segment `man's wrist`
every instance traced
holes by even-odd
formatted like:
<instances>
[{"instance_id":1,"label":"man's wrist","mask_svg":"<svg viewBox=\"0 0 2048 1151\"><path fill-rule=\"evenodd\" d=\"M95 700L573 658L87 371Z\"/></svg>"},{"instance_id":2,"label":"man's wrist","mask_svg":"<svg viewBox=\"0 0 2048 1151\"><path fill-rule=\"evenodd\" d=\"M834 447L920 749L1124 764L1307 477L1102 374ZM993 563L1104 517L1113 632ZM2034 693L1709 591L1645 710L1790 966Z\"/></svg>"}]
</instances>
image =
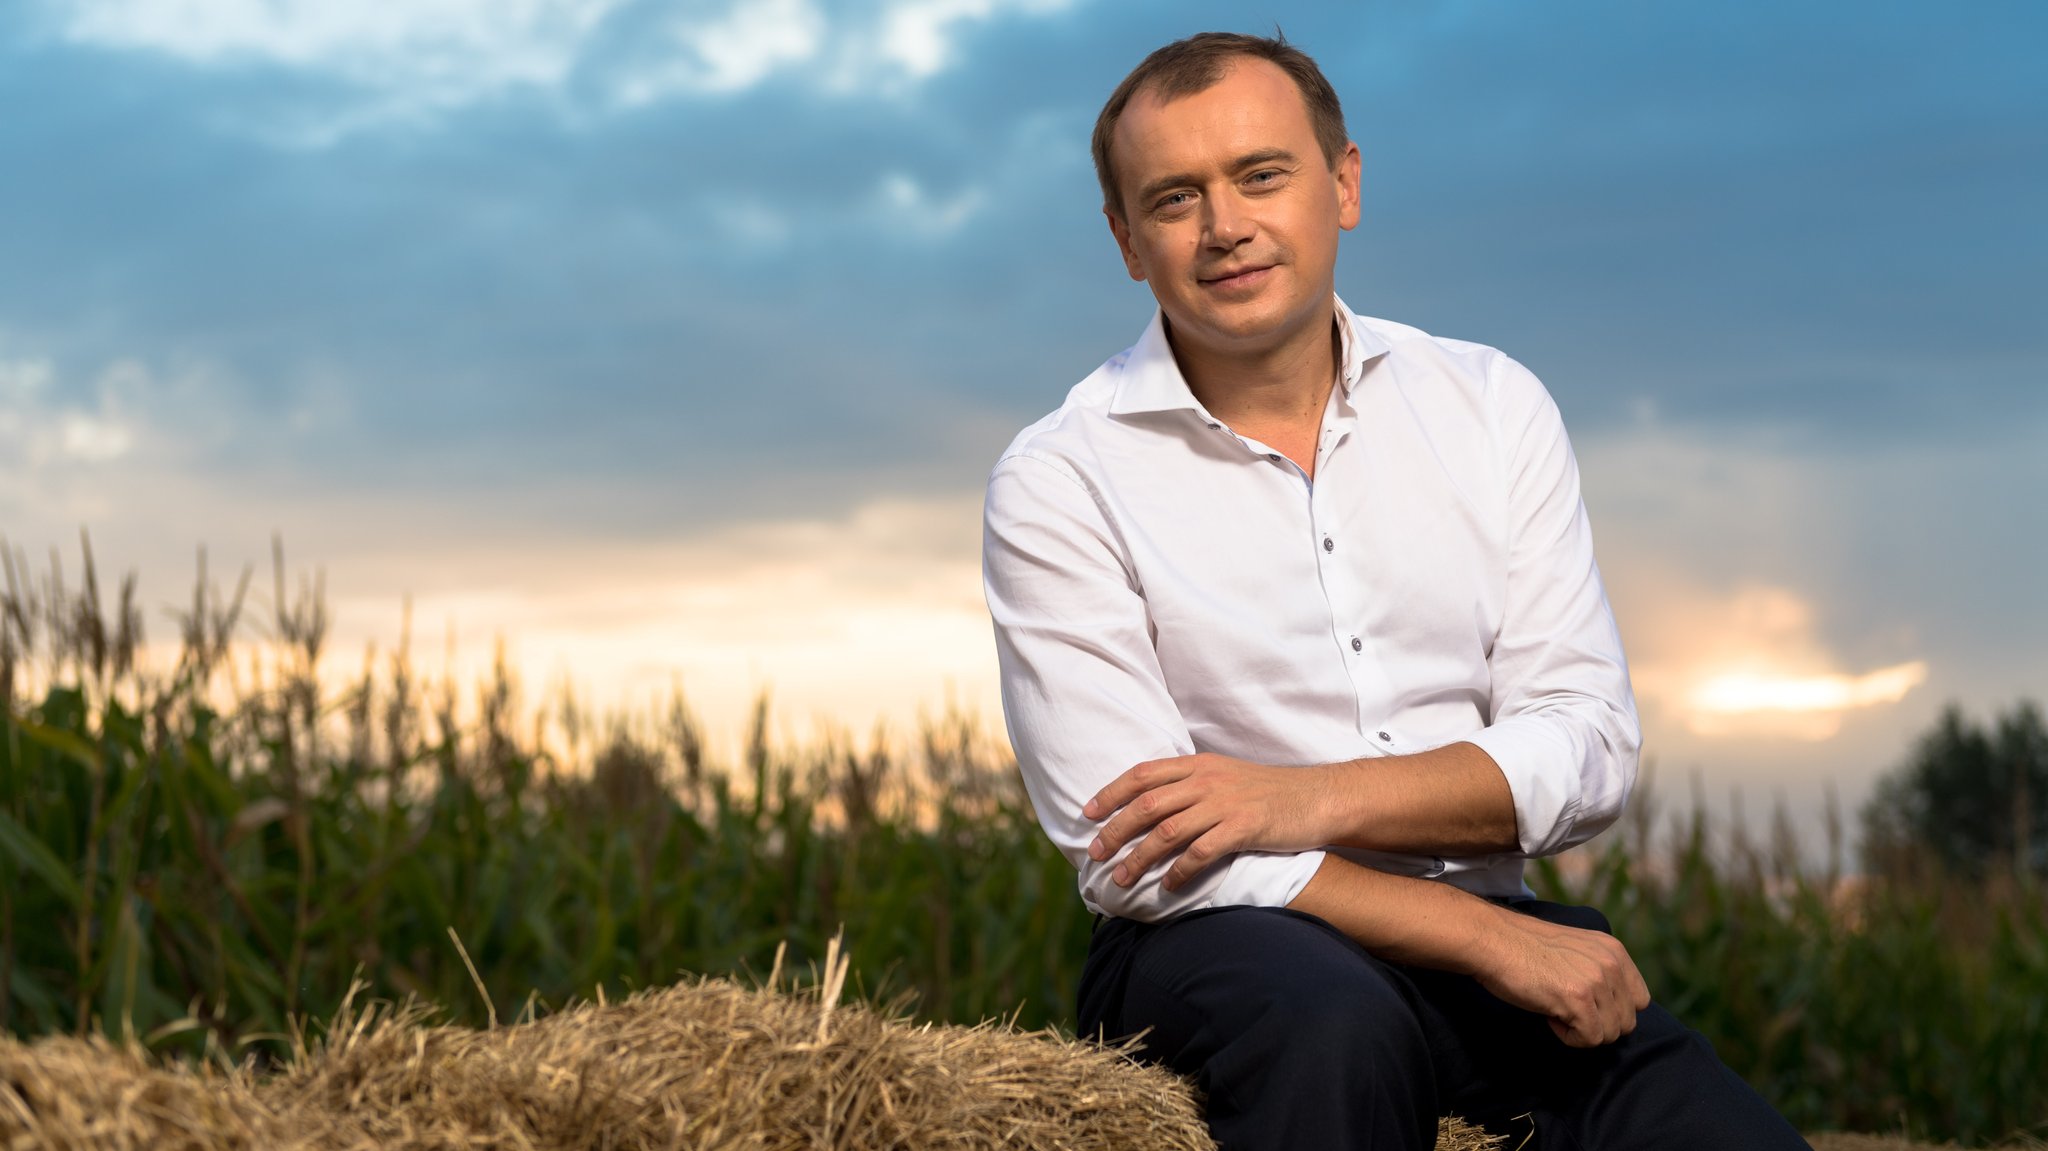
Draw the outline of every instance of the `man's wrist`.
<instances>
[{"instance_id":1,"label":"man's wrist","mask_svg":"<svg viewBox=\"0 0 2048 1151\"><path fill-rule=\"evenodd\" d=\"M1514 935L1500 917L1513 913L1488 900L1443 882L1385 874L1333 855L1326 856L1315 875L1288 906L1324 919L1376 955L1401 963L1482 978L1498 973L1510 957L1505 950Z\"/></svg>"},{"instance_id":2,"label":"man's wrist","mask_svg":"<svg viewBox=\"0 0 2048 1151\"><path fill-rule=\"evenodd\" d=\"M1453 888L1468 896L1470 903L1467 914L1459 918L1465 937L1452 970L1459 974L1478 977L1496 969L1499 964L1505 936L1502 917L1515 913L1487 899Z\"/></svg>"},{"instance_id":3,"label":"man's wrist","mask_svg":"<svg viewBox=\"0 0 2048 1151\"><path fill-rule=\"evenodd\" d=\"M1461 975L1479 977L1496 969L1501 960L1504 937L1500 916L1507 913L1500 905L1450 884L1419 879L1427 885L1432 898L1429 914L1437 923L1427 934L1434 939L1433 953L1421 961L1421 965Z\"/></svg>"},{"instance_id":4,"label":"man's wrist","mask_svg":"<svg viewBox=\"0 0 2048 1151\"><path fill-rule=\"evenodd\" d=\"M1361 761L1353 760L1320 765L1322 800L1314 806L1320 821L1315 834L1322 844L1342 844L1352 842L1370 814Z\"/></svg>"}]
</instances>

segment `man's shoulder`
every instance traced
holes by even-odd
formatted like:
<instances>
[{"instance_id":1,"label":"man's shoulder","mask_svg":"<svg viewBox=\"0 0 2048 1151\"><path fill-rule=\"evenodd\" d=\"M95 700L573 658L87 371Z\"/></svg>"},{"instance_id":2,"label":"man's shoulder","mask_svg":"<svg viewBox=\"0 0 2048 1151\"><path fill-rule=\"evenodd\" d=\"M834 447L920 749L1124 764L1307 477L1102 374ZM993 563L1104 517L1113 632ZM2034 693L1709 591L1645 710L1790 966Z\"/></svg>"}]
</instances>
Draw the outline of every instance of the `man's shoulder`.
<instances>
[{"instance_id":1,"label":"man's shoulder","mask_svg":"<svg viewBox=\"0 0 2048 1151\"><path fill-rule=\"evenodd\" d=\"M1518 413L1549 403L1549 394L1535 375L1518 360L1495 346L1474 341L1436 335L1411 325L1375 317L1352 314L1353 330L1384 348L1402 388L1413 396L1443 394L1445 389L1461 394L1485 409Z\"/></svg>"},{"instance_id":2,"label":"man's shoulder","mask_svg":"<svg viewBox=\"0 0 2048 1151\"><path fill-rule=\"evenodd\" d=\"M1027 426L1014 437L997 461L997 470L1014 459L1026 457L1067 464L1084 449L1092 437L1092 430L1106 420L1115 397L1117 377L1132 351L1127 349L1112 357L1071 387L1060 406Z\"/></svg>"},{"instance_id":3,"label":"man's shoulder","mask_svg":"<svg viewBox=\"0 0 2048 1151\"><path fill-rule=\"evenodd\" d=\"M1468 373L1482 380L1501 363L1514 364L1512 358L1494 346L1474 341L1438 335L1412 325L1379 317L1350 313L1355 335L1361 333L1368 341L1377 340L1396 361L1422 363L1442 369Z\"/></svg>"}]
</instances>

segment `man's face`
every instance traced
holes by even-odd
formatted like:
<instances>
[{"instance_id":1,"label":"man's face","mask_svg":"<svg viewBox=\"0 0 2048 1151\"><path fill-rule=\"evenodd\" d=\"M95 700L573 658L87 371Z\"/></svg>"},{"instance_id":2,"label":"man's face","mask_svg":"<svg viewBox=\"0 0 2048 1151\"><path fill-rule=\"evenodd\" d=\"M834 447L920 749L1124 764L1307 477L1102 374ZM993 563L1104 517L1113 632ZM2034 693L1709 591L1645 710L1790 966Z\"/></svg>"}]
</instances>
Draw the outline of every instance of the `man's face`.
<instances>
[{"instance_id":1,"label":"man's face","mask_svg":"<svg viewBox=\"0 0 2048 1151\"><path fill-rule=\"evenodd\" d=\"M1106 211L1131 277L1148 282L1169 322L1179 349L1250 355L1276 348L1311 326L1328 323L1338 236L1359 218L1359 154L1351 144L1332 170L1319 148L1306 104L1291 78L1276 65L1254 56L1237 59L1220 81L1201 92L1166 103L1150 87L1135 94L1115 127L1110 151L1125 211Z\"/></svg>"}]
</instances>

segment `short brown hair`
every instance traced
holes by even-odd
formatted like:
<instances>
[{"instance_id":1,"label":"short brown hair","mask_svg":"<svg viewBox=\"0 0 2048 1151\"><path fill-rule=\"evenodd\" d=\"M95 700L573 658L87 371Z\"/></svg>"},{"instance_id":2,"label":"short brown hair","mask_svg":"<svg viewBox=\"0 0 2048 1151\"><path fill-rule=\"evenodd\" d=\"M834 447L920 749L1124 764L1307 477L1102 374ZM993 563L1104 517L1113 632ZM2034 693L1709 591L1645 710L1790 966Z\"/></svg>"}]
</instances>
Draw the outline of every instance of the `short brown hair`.
<instances>
[{"instance_id":1,"label":"short brown hair","mask_svg":"<svg viewBox=\"0 0 2048 1151\"><path fill-rule=\"evenodd\" d=\"M1110 144L1117 123L1135 93L1151 85L1166 101L1200 93L1220 81L1234 58L1251 57L1270 61L1291 76L1303 98L1321 151L1333 167L1349 141L1338 96L1311 57L1287 42L1277 31L1273 38L1222 32L1200 33L1161 47L1145 58L1115 89L1098 117L1092 136L1093 161L1104 196L1104 209L1123 215L1123 206L1110 154Z\"/></svg>"}]
</instances>

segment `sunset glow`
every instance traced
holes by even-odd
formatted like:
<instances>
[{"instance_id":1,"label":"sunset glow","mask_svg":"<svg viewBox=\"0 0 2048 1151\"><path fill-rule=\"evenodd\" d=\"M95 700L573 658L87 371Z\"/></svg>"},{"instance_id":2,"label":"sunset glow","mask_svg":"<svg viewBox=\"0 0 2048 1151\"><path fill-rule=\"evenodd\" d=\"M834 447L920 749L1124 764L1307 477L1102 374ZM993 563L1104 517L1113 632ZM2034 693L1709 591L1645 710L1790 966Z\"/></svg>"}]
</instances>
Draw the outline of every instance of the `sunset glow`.
<instances>
[{"instance_id":1,"label":"sunset glow","mask_svg":"<svg viewBox=\"0 0 2048 1151\"><path fill-rule=\"evenodd\" d=\"M1736 673L1717 676L1700 685L1689 701L1694 711L1719 715L1764 712L1813 712L1838 711L1897 702L1927 678L1927 665L1922 661L1912 661L1858 675L1834 674L1792 676L1751 673Z\"/></svg>"},{"instance_id":2,"label":"sunset glow","mask_svg":"<svg viewBox=\"0 0 2048 1151\"><path fill-rule=\"evenodd\" d=\"M1899 659L1913 653L1908 636L1891 641L1895 662L1866 671L1845 670L1847 661L1823 632L1812 597L1788 588L1754 584L1722 592L1688 583L1684 573L1649 565L1624 581L1615 606L1630 647L1632 679L1649 728L1673 721L1693 736L1814 742L1835 738L1852 715L1869 716L1901 701L1930 677L1930 663L1923 658Z\"/></svg>"},{"instance_id":3,"label":"sunset glow","mask_svg":"<svg viewBox=\"0 0 2048 1151\"><path fill-rule=\"evenodd\" d=\"M1897 703L1929 676L1925 661L1912 661L1857 674L1818 671L1748 670L1711 673L1699 679L1680 700L1684 726L1695 735L1714 737L1737 736L1811 742L1829 740L1841 733L1848 715Z\"/></svg>"}]
</instances>

